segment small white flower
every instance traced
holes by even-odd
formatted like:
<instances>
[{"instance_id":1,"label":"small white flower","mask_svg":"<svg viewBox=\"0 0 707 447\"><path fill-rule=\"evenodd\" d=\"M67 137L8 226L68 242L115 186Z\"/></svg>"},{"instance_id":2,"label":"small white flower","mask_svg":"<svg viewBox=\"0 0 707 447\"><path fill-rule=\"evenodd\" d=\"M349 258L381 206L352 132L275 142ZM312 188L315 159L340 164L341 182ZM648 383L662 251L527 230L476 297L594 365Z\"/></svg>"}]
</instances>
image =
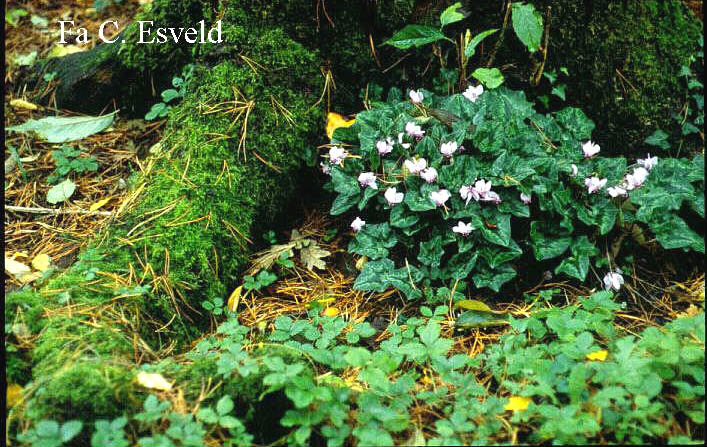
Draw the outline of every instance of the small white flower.
<instances>
[{"instance_id":1,"label":"small white flower","mask_svg":"<svg viewBox=\"0 0 707 447\"><path fill-rule=\"evenodd\" d=\"M571 164L571 172L573 177L576 177L578 174L578 169L577 165L573 164Z\"/></svg>"},{"instance_id":2,"label":"small white flower","mask_svg":"<svg viewBox=\"0 0 707 447\"><path fill-rule=\"evenodd\" d=\"M391 141L389 140L381 140L376 143L376 145L378 152L381 156L385 156L393 150L393 146Z\"/></svg>"},{"instance_id":3,"label":"small white flower","mask_svg":"<svg viewBox=\"0 0 707 447\"><path fill-rule=\"evenodd\" d=\"M591 141L586 141L582 146L582 148L585 158L590 158L600 152L600 146L596 144Z\"/></svg>"},{"instance_id":4,"label":"small white flower","mask_svg":"<svg viewBox=\"0 0 707 447\"><path fill-rule=\"evenodd\" d=\"M336 146L330 148L329 153L330 163L338 165L341 165L343 161L348 155L347 151L340 147Z\"/></svg>"},{"instance_id":5,"label":"small white flower","mask_svg":"<svg viewBox=\"0 0 707 447\"><path fill-rule=\"evenodd\" d=\"M656 156L652 157L648 153L646 159L639 159L638 158L637 163L646 169L650 171L658 162L658 157Z\"/></svg>"},{"instance_id":6,"label":"small white flower","mask_svg":"<svg viewBox=\"0 0 707 447\"><path fill-rule=\"evenodd\" d=\"M331 172L331 166L322 162L320 162L320 166L321 170L324 174L329 175Z\"/></svg>"},{"instance_id":7,"label":"small white flower","mask_svg":"<svg viewBox=\"0 0 707 447\"><path fill-rule=\"evenodd\" d=\"M644 183L647 178L649 173L647 169L643 167L638 167L634 169L633 174L627 174L625 177L626 183L625 190L632 190L640 186Z\"/></svg>"},{"instance_id":8,"label":"small white flower","mask_svg":"<svg viewBox=\"0 0 707 447\"><path fill-rule=\"evenodd\" d=\"M472 193L477 201L481 198L488 194L491 190L492 185L490 181L486 182L485 180L481 179L475 182Z\"/></svg>"},{"instance_id":9,"label":"small white flower","mask_svg":"<svg viewBox=\"0 0 707 447\"><path fill-rule=\"evenodd\" d=\"M608 179L600 179L595 176L594 177L586 178L585 181L585 185L588 189L588 193L590 194L594 193L598 191L606 185Z\"/></svg>"},{"instance_id":10,"label":"small white flower","mask_svg":"<svg viewBox=\"0 0 707 447\"><path fill-rule=\"evenodd\" d=\"M404 197L404 195L402 192L398 193L395 187L389 187L384 194L384 196L388 203L388 205L393 206L402 202Z\"/></svg>"},{"instance_id":11,"label":"small white flower","mask_svg":"<svg viewBox=\"0 0 707 447\"><path fill-rule=\"evenodd\" d=\"M443 143L440 148L440 152L447 158L449 158L457 151L458 147L456 141L449 141L451 142Z\"/></svg>"},{"instance_id":12,"label":"small white flower","mask_svg":"<svg viewBox=\"0 0 707 447\"><path fill-rule=\"evenodd\" d=\"M405 134L402 132L401 131L398 135L398 142L404 149L408 149L411 145L410 143L405 143L403 142L403 138Z\"/></svg>"},{"instance_id":13,"label":"small white flower","mask_svg":"<svg viewBox=\"0 0 707 447\"><path fill-rule=\"evenodd\" d=\"M354 221L352 222L350 226L354 232L359 232L363 227L366 223L366 222L359 217L356 217Z\"/></svg>"},{"instance_id":14,"label":"small white flower","mask_svg":"<svg viewBox=\"0 0 707 447\"><path fill-rule=\"evenodd\" d=\"M520 199L525 205L530 204L532 201L532 197L523 193L521 193L520 195Z\"/></svg>"},{"instance_id":15,"label":"small white flower","mask_svg":"<svg viewBox=\"0 0 707 447\"><path fill-rule=\"evenodd\" d=\"M422 92L420 91L411 90L409 93L410 98L413 103L420 103L424 100L424 96Z\"/></svg>"},{"instance_id":16,"label":"small white flower","mask_svg":"<svg viewBox=\"0 0 707 447\"><path fill-rule=\"evenodd\" d=\"M376 182L376 175L372 172L363 172L358 177L358 181L362 187L369 187L373 189L378 189Z\"/></svg>"},{"instance_id":17,"label":"small white flower","mask_svg":"<svg viewBox=\"0 0 707 447\"><path fill-rule=\"evenodd\" d=\"M464 97L473 102L477 102L476 101L482 94L484 90L483 85L479 85L475 87L473 86L468 86L468 88L462 93Z\"/></svg>"},{"instance_id":18,"label":"small white flower","mask_svg":"<svg viewBox=\"0 0 707 447\"><path fill-rule=\"evenodd\" d=\"M493 191L489 191L481 197L482 202L483 201L492 202L496 204L497 204L501 202L501 198L500 197L497 193Z\"/></svg>"},{"instance_id":19,"label":"small white flower","mask_svg":"<svg viewBox=\"0 0 707 447\"><path fill-rule=\"evenodd\" d=\"M624 283L624 278L620 273L616 272L609 272L604 276L603 281L604 286L605 290L612 290L619 291L621 287Z\"/></svg>"},{"instance_id":20,"label":"small white flower","mask_svg":"<svg viewBox=\"0 0 707 447\"><path fill-rule=\"evenodd\" d=\"M408 122L405 127L405 132L411 137L415 137L415 138L424 136L425 132L426 131L422 130L420 126L415 124L414 122Z\"/></svg>"},{"instance_id":21,"label":"small white flower","mask_svg":"<svg viewBox=\"0 0 707 447\"><path fill-rule=\"evenodd\" d=\"M436 181L438 176L438 174L437 170L433 167L429 167L420 173L420 177L424 179L427 183L432 183Z\"/></svg>"},{"instance_id":22,"label":"small white flower","mask_svg":"<svg viewBox=\"0 0 707 447\"><path fill-rule=\"evenodd\" d=\"M471 224L467 224L461 221L458 221L458 224L452 228L452 231L459 234L463 236L468 236L474 229L472 225Z\"/></svg>"},{"instance_id":23,"label":"small white flower","mask_svg":"<svg viewBox=\"0 0 707 447\"><path fill-rule=\"evenodd\" d=\"M627 193L626 189L625 189L620 186L613 186L615 187L611 187L607 188L607 193L613 198L621 196L625 196L628 194Z\"/></svg>"},{"instance_id":24,"label":"small white flower","mask_svg":"<svg viewBox=\"0 0 707 447\"><path fill-rule=\"evenodd\" d=\"M427 161L423 158L407 160L404 163L404 165L410 174L415 175L419 175L427 166Z\"/></svg>"},{"instance_id":25,"label":"small white flower","mask_svg":"<svg viewBox=\"0 0 707 447\"><path fill-rule=\"evenodd\" d=\"M473 197L472 194L473 187L464 185L460 188L459 193L461 197L463 201L464 199L466 203L468 206L468 204Z\"/></svg>"},{"instance_id":26,"label":"small white flower","mask_svg":"<svg viewBox=\"0 0 707 447\"><path fill-rule=\"evenodd\" d=\"M450 192L444 188L440 190L431 192L429 198L434 202L436 206L443 206L446 202L451 196Z\"/></svg>"}]
</instances>

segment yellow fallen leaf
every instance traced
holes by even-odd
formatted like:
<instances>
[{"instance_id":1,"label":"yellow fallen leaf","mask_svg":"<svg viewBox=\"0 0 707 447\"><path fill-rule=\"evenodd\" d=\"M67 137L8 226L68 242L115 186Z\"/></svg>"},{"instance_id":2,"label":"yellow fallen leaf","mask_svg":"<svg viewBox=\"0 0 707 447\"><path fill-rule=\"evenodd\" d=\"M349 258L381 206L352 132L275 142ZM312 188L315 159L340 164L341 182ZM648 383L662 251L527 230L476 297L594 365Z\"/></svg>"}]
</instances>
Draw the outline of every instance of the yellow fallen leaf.
<instances>
[{"instance_id":1,"label":"yellow fallen leaf","mask_svg":"<svg viewBox=\"0 0 707 447\"><path fill-rule=\"evenodd\" d=\"M322 315L330 317L335 317L339 315L340 314L340 310L338 308L334 307L328 307L323 310Z\"/></svg>"},{"instance_id":2,"label":"yellow fallen leaf","mask_svg":"<svg viewBox=\"0 0 707 447\"><path fill-rule=\"evenodd\" d=\"M464 309L485 312L495 312L489 306L482 302L477 300L472 300L466 299L468 300L462 300L456 303L455 302L455 307L459 307Z\"/></svg>"},{"instance_id":3,"label":"yellow fallen leaf","mask_svg":"<svg viewBox=\"0 0 707 447\"><path fill-rule=\"evenodd\" d=\"M331 303L335 301L335 298L331 297L327 298L325 298L317 300L318 303L323 305Z\"/></svg>"},{"instance_id":4,"label":"yellow fallen leaf","mask_svg":"<svg viewBox=\"0 0 707 447\"><path fill-rule=\"evenodd\" d=\"M598 351L591 353L587 354L586 357L588 360L605 361L608 355L608 351L606 350L598 350Z\"/></svg>"},{"instance_id":5,"label":"yellow fallen leaf","mask_svg":"<svg viewBox=\"0 0 707 447\"><path fill-rule=\"evenodd\" d=\"M4 258L5 267L5 271L7 272L16 278L20 276L31 272L31 268L25 264L22 263L11 258Z\"/></svg>"},{"instance_id":6,"label":"yellow fallen leaf","mask_svg":"<svg viewBox=\"0 0 707 447\"><path fill-rule=\"evenodd\" d=\"M164 391L169 391L172 389L172 385L159 373L148 373L144 371L140 371L137 376L136 379L139 384L146 388L159 390Z\"/></svg>"},{"instance_id":7,"label":"yellow fallen leaf","mask_svg":"<svg viewBox=\"0 0 707 447\"><path fill-rule=\"evenodd\" d=\"M98 201L89 206L89 211L95 211L99 209L108 203L112 198L113 197L108 197L106 198Z\"/></svg>"},{"instance_id":8,"label":"yellow fallen leaf","mask_svg":"<svg viewBox=\"0 0 707 447\"><path fill-rule=\"evenodd\" d=\"M76 45L67 45L55 44L50 51L47 56L49 58L53 58L62 57L66 55L84 51L88 48L83 48Z\"/></svg>"},{"instance_id":9,"label":"yellow fallen leaf","mask_svg":"<svg viewBox=\"0 0 707 447\"><path fill-rule=\"evenodd\" d=\"M38 106L32 103L22 99L14 99L10 101L10 105L14 108L32 110L37 110Z\"/></svg>"},{"instance_id":10,"label":"yellow fallen leaf","mask_svg":"<svg viewBox=\"0 0 707 447\"><path fill-rule=\"evenodd\" d=\"M519 396L513 396L509 398L509 401L504 408L507 411L523 411L527 409L529 405L532 401L530 398Z\"/></svg>"},{"instance_id":11,"label":"yellow fallen leaf","mask_svg":"<svg viewBox=\"0 0 707 447\"><path fill-rule=\"evenodd\" d=\"M28 252L26 251L19 251L14 253L9 257L14 260L19 258L23 258L28 259L29 257Z\"/></svg>"},{"instance_id":12,"label":"yellow fallen leaf","mask_svg":"<svg viewBox=\"0 0 707 447\"><path fill-rule=\"evenodd\" d=\"M366 263L367 263L368 259L366 256L362 256L357 260L355 264L355 268L360 271L361 270L362 270Z\"/></svg>"},{"instance_id":13,"label":"yellow fallen leaf","mask_svg":"<svg viewBox=\"0 0 707 447\"><path fill-rule=\"evenodd\" d=\"M51 264L51 259L49 255L45 254L39 254L32 260L31 264L34 269L43 272L49 268Z\"/></svg>"},{"instance_id":14,"label":"yellow fallen leaf","mask_svg":"<svg viewBox=\"0 0 707 447\"><path fill-rule=\"evenodd\" d=\"M7 408L13 407L22 400L22 395L23 387L14 383L12 383L7 386L6 393L6 398Z\"/></svg>"},{"instance_id":15,"label":"yellow fallen leaf","mask_svg":"<svg viewBox=\"0 0 707 447\"><path fill-rule=\"evenodd\" d=\"M232 312L235 312L238 306L241 297L242 291L243 286L241 285L234 290L229 297L227 304L228 309Z\"/></svg>"},{"instance_id":16,"label":"yellow fallen leaf","mask_svg":"<svg viewBox=\"0 0 707 447\"><path fill-rule=\"evenodd\" d=\"M42 277L42 272L36 271L32 271L34 272L26 273L21 275L17 278L21 283L26 284L27 284L36 280Z\"/></svg>"},{"instance_id":17,"label":"yellow fallen leaf","mask_svg":"<svg viewBox=\"0 0 707 447\"><path fill-rule=\"evenodd\" d=\"M326 128L326 132L329 139L332 139L335 129L342 127L349 127L355 123L355 120L348 120L343 116L337 113L333 112L329 112L327 116Z\"/></svg>"}]
</instances>

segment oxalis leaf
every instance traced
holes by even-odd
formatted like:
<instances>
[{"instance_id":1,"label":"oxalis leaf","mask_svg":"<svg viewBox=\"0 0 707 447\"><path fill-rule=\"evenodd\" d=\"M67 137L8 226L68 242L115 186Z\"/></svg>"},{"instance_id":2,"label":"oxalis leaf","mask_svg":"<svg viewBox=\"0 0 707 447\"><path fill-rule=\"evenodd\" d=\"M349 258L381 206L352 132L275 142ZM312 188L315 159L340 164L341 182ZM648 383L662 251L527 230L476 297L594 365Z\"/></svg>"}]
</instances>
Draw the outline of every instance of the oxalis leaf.
<instances>
[{"instance_id":1,"label":"oxalis leaf","mask_svg":"<svg viewBox=\"0 0 707 447\"><path fill-rule=\"evenodd\" d=\"M75 191L76 186L71 180L67 179L62 182L50 188L47 194L47 201L52 204L62 202L71 197Z\"/></svg>"},{"instance_id":2,"label":"oxalis leaf","mask_svg":"<svg viewBox=\"0 0 707 447\"><path fill-rule=\"evenodd\" d=\"M63 143L82 139L105 130L113 123L117 111L110 114L96 117L91 116L81 117L48 117L37 120L31 119L24 124L7 128L7 130L21 133L36 132L41 137L52 143Z\"/></svg>"}]
</instances>

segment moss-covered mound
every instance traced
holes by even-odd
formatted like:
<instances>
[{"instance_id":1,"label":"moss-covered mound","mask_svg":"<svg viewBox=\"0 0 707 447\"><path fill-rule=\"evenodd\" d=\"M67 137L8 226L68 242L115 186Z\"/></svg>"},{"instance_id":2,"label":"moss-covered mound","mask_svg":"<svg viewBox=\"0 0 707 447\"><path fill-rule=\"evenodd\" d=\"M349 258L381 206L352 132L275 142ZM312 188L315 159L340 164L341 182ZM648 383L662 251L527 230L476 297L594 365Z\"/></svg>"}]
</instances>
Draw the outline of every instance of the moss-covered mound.
<instances>
[{"instance_id":1,"label":"moss-covered mound","mask_svg":"<svg viewBox=\"0 0 707 447\"><path fill-rule=\"evenodd\" d=\"M135 404L130 392L134 364L157 359L157 352L179 348L208 328L210 319L201 302L226 298L249 255L252 241L277 223L277 217L296 194L305 155L315 147L323 134L323 115L314 105L322 88L318 56L290 39L278 28L259 29L245 25L227 27L232 57L212 67L197 66L188 96L172 111L166 137L161 144L161 153L147 162L134 187L134 200L122 220L97 238L76 264L37 292L18 292L6 297L5 318L16 329L8 362L9 382L25 384L30 376L26 416L31 419L81 417L87 420L118 415Z\"/></svg>"}]
</instances>

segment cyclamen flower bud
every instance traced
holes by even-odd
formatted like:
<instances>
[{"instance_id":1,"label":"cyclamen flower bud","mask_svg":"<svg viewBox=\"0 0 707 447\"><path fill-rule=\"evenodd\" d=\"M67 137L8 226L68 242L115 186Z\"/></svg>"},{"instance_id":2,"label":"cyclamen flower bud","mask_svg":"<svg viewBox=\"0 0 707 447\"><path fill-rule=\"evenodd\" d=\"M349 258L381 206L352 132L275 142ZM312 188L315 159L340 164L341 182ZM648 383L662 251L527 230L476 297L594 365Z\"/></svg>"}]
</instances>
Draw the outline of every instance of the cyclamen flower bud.
<instances>
[{"instance_id":1,"label":"cyclamen flower bud","mask_svg":"<svg viewBox=\"0 0 707 447\"><path fill-rule=\"evenodd\" d=\"M441 145L440 152L447 158L449 158L457 151L458 147L456 141L449 141L451 142L444 143Z\"/></svg>"},{"instance_id":2,"label":"cyclamen flower bud","mask_svg":"<svg viewBox=\"0 0 707 447\"><path fill-rule=\"evenodd\" d=\"M573 177L576 177L578 174L578 167L574 164L572 164L571 167L571 172Z\"/></svg>"},{"instance_id":3,"label":"cyclamen flower bud","mask_svg":"<svg viewBox=\"0 0 707 447\"><path fill-rule=\"evenodd\" d=\"M358 181L362 187L369 187L373 189L377 189L376 178L375 174L372 172L363 172L358 177Z\"/></svg>"},{"instance_id":4,"label":"cyclamen flower bud","mask_svg":"<svg viewBox=\"0 0 707 447\"><path fill-rule=\"evenodd\" d=\"M649 153L645 159L637 159L637 163L646 169L650 171L655 165L657 165L658 160L657 156L652 157L651 157Z\"/></svg>"},{"instance_id":5,"label":"cyclamen flower bud","mask_svg":"<svg viewBox=\"0 0 707 447\"><path fill-rule=\"evenodd\" d=\"M398 193L395 187L392 187L387 189L384 195L385 198L388 203L388 205L393 206L402 202L404 197L404 193Z\"/></svg>"},{"instance_id":6,"label":"cyclamen flower bud","mask_svg":"<svg viewBox=\"0 0 707 447\"><path fill-rule=\"evenodd\" d=\"M410 98L413 103L420 103L424 100L424 96L422 92L420 91L411 90L409 93Z\"/></svg>"},{"instance_id":7,"label":"cyclamen flower bud","mask_svg":"<svg viewBox=\"0 0 707 447\"><path fill-rule=\"evenodd\" d=\"M468 86L468 88L462 93L464 97L471 101L471 102L475 103L477 99L481 96L484 90L483 85L479 85L475 87L473 86Z\"/></svg>"},{"instance_id":8,"label":"cyclamen flower bud","mask_svg":"<svg viewBox=\"0 0 707 447\"><path fill-rule=\"evenodd\" d=\"M591 141L586 141L582 146L582 148L585 158L590 158L600 152L600 146L596 144Z\"/></svg>"},{"instance_id":9,"label":"cyclamen flower bud","mask_svg":"<svg viewBox=\"0 0 707 447\"><path fill-rule=\"evenodd\" d=\"M604 286L605 290L612 290L619 291L621 287L624 283L624 278L620 273L616 272L609 272L604 276L603 281Z\"/></svg>"},{"instance_id":10,"label":"cyclamen flower bud","mask_svg":"<svg viewBox=\"0 0 707 447\"><path fill-rule=\"evenodd\" d=\"M352 222L350 226L354 232L359 232L363 227L366 223L366 222L359 217L356 217L354 221Z\"/></svg>"},{"instance_id":11,"label":"cyclamen flower bud","mask_svg":"<svg viewBox=\"0 0 707 447\"><path fill-rule=\"evenodd\" d=\"M532 201L532 197L523 193L521 193L520 196L521 201L526 205L531 203Z\"/></svg>"},{"instance_id":12,"label":"cyclamen flower bud","mask_svg":"<svg viewBox=\"0 0 707 447\"><path fill-rule=\"evenodd\" d=\"M427 183L432 183L436 181L438 176L438 173L434 167L430 167L420 172L420 177L424 179Z\"/></svg>"},{"instance_id":13,"label":"cyclamen flower bud","mask_svg":"<svg viewBox=\"0 0 707 447\"><path fill-rule=\"evenodd\" d=\"M443 206L446 202L451 196L450 192L446 189L442 189L438 191L434 191L430 193L430 199L434 202L436 206Z\"/></svg>"},{"instance_id":14,"label":"cyclamen flower bud","mask_svg":"<svg viewBox=\"0 0 707 447\"><path fill-rule=\"evenodd\" d=\"M468 236L474 229L472 225L470 224L465 223L461 221L458 221L458 224L452 228L452 231L459 234L463 236Z\"/></svg>"},{"instance_id":15,"label":"cyclamen flower bud","mask_svg":"<svg viewBox=\"0 0 707 447\"><path fill-rule=\"evenodd\" d=\"M331 172L331 166L322 162L320 162L320 166L321 170L324 174L329 175Z\"/></svg>"},{"instance_id":16,"label":"cyclamen flower bud","mask_svg":"<svg viewBox=\"0 0 707 447\"><path fill-rule=\"evenodd\" d=\"M590 194L594 193L604 187L607 183L607 179L600 179L595 176L593 177L585 179L585 185L588 189L588 193Z\"/></svg>"},{"instance_id":17,"label":"cyclamen flower bud","mask_svg":"<svg viewBox=\"0 0 707 447\"><path fill-rule=\"evenodd\" d=\"M411 144L409 143L404 143L403 140L403 136L406 135L402 132L401 131L398 135L398 143L405 149L406 149L410 148Z\"/></svg>"}]
</instances>

